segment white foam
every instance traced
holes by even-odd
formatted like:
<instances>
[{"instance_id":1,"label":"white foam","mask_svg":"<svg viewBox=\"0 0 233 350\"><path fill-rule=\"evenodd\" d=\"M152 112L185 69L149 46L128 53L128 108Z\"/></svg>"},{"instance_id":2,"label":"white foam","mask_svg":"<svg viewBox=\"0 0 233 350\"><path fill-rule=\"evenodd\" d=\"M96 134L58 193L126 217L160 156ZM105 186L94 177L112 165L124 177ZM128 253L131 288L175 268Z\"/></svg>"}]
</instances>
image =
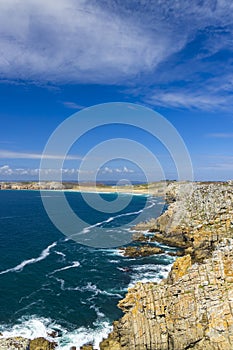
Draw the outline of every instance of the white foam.
<instances>
[{"instance_id":1,"label":"white foam","mask_svg":"<svg viewBox=\"0 0 233 350\"><path fill-rule=\"evenodd\" d=\"M67 255L63 253L58 251L54 251L56 254L62 256L64 259L66 256Z\"/></svg>"},{"instance_id":2,"label":"white foam","mask_svg":"<svg viewBox=\"0 0 233 350\"><path fill-rule=\"evenodd\" d=\"M91 225L85 228L80 232L78 234L88 233L93 228L98 227L106 223L112 222L113 221L118 218L125 216L130 216L138 214L139 214L145 209L141 209L141 210L134 212L125 213L117 215L113 217L109 217L109 218L103 221L97 223L93 225Z\"/></svg>"},{"instance_id":3,"label":"white foam","mask_svg":"<svg viewBox=\"0 0 233 350\"><path fill-rule=\"evenodd\" d=\"M172 262L171 264L165 265L158 265L150 264L140 265L136 265L132 267L133 273L131 277L131 280L129 285L128 288L132 288L135 284L135 283L140 282L144 283L151 282L159 283L162 279L167 277L169 272L170 272L172 266Z\"/></svg>"},{"instance_id":4,"label":"white foam","mask_svg":"<svg viewBox=\"0 0 233 350\"><path fill-rule=\"evenodd\" d=\"M85 285L84 286L68 287L65 286L65 280L64 280L60 278L55 278L55 279L60 285L60 289L63 291L75 291L86 292L86 291L94 293L92 294L94 295L90 298L94 297L99 294L108 296L122 298L122 295L119 294L114 291L110 290L109 291L101 290L94 284L90 282L89 282Z\"/></svg>"},{"instance_id":5,"label":"white foam","mask_svg":"<svg viewBox=\"0 0 233 350\"><path fill-rule=\"evenodd\" d=\"M39 257L35 258L32 258L28 260L26 260L22 262L18 265L14 267L0 272L0 275L5 274L11 272L19 272L23 270L25 266L39 262L45 259L50 254L50 250L57 245L57 242L54 242L42 251Z\"/></svg>"},{"instance_id":6,"label":"white foam","mask_svg":"<svg viewBox=\"0 0 233 350\"><path fill-rule=\"evenodd\" d=\"M29 319L22 318L19 324L13 326L10 330L3 326L0 326L0 330L4 338L20 336L30 339L34 339L39 337L43 337L51 341L54 341L58 343L58 347L55 349L62 350L70 350L71 346L76 346L78 350L78 348L85 344L89 343L93 343L95 349L99 349L99 344L103 338L107 337L108 333L110 333L112 329L111 325L105 320L101 322L96 323L96 328L94 329L82 327L78 328L74 331L70 332L64 328L60 325L50 319L46 318L40 318L32 315ZM54 339L47 334L51 334L53 330L60 332L59 336Z\"/></svg>"},{"instance_id":7,"label":"white foam","mask_svg":"<svg viewBox=\"0 0 233 350\"><path fill-rule=\"evenodd\" d=\"M21 336L26 338L33 339L39 337L43 337L48 339L48 331L53 329L49 329L48 324L49 326L50 320L48 319L35 318L37 317L26 320L21 318L21 323L13 326L10 330L2 330L1 332L5 338L12 337Z\"/></svg>"},{"instance_id":8,"label":"white foam","mask_svg":"<svg viewBox=\"0 0 233 350\"><path fill-rule=\"evenodd\" d=\"M78 261L74 261L73 264L59 269L54 270L51 274L50 272L51 275L57 273L57 272L67 270L72 268L76 268L80 266L80 263Z\"/></svg>"},{"instance_id":9,"label":"white foam","mask_svg":"<svg viewBox=\"0 0 233 350\"><path fill-rule=\"evenodd\" d=\"M71 332L65 334L59 342L58 350L70 350L71 345L72 346L76 346L78 350L82 345L89 343L93 343L93 345L95 349L99 349L99 343L112 331L112 327L107 321L103 321L95 330L91 329L88 329L84 327L79 328L75 331Z\"/></svg>"},{"instance_id":10,"label":"white foam","mask_svg":"<svg viewBox=\"0 0 233 350\"><path fill-rule=\"evenodd\" d=\"M4 217L0 217L0 220L8 219L17 218L20 216L6 216Z\"/></svg>"}]
</instances>

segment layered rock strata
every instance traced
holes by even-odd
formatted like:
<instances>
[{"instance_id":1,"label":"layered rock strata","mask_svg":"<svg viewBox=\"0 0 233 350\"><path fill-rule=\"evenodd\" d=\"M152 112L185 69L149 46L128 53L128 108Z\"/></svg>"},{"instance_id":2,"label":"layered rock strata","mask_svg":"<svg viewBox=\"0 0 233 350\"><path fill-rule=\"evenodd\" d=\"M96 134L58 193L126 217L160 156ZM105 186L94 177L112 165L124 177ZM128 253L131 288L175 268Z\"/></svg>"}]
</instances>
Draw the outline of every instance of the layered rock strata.
<instances>
[{"instance_id":1,"label":"layered rock strata","mask_svg":"<svg viewBox=\"0 0 233 350\"><path fill-rule=\"evenodd\" d=\"M228 350L233 349L233 241L233 184L218 183L214 184L192 183L173 183L168 186L167 197L171 203L167 211L156 220L138 225L135 229L148 229L155 233L153 240L184 248L184 256L177 259L167 279L158 284L154 283L137 283L134 288L130 289L125 298L118 304L124 313L123 317L114 323L113 331L100 345L100 350L183 350L187 349L204 350Z\"/></svg>"},{"instance_id":2,"label":"layered rock strata","mask_svg":"<svg viewBox=\"0 0 233 350\"><path fill-rule=\"evenodd\" d=\"M193 261L200 261L209 255L219 241L226 237L233 237L233 187L231 183L212 183L208 184L198 183L171 183L167 189L167 197L169 201L173 201L165 212L158 219L154 219L148 222L140 224L133 229L142 230L147 230L154 232L154 236L151 240L186 249L186 253L189 253L192 257Z\"/></svg>"},{"instance_id":3,"label":"layered rock strata","mask_svg":"<svg viewBox=\"0 0 233 350\"><path fill-rule=\"evenodd\" d=\"M120 301L119 306L125 314L120 320L114 323L114 330L100 345L100 350L183 350L187 349L226 350L233 349L233 240L223 240L221 245L213 252L211 257L200 264L192 264L190 255L177 259L167 280L159 284L151 283L137 283L134 288L130 289L124 299Z\"/></svg>"}]
</instances>

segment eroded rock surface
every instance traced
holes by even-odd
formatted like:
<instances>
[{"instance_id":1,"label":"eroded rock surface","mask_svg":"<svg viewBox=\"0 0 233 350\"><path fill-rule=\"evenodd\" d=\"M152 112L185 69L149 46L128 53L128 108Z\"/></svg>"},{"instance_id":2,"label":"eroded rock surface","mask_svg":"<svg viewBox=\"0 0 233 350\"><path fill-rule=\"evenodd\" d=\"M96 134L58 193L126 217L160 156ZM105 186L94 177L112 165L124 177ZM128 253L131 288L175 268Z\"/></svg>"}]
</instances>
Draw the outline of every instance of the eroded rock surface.
<instances>
[{"instance_id":1,"label":"eroded rock surface","mask_svg":"<svg viewBox=\"0 0 233 350\"><path fill-rule=\"evenodd\" d=\"M183 248L185 256L177 259L167 279L158 284L152 283L137 283L134 288L130 289L125 298L118 304L124 313L123 317L114 323L113 332L100 345L100 350L184 350L188 349L203 350L233 350L233 227L233 188L232 183L171 183L167 189L167 197L170 204L168 210L158 218L146 223L139 224L135 229L155 232L152 240Z\"/></svg>"},{"instance_id":2,"label":"eroded rock surface","mask_svg":"<svg viewBox=\"0 0 233 350\"><path fill-rule=\"evenodd\" d=\"M208 256L222 238L229 237L233 237L233 187L231 183L172 183L168 185L167 192L168 199L173 201L165 212L161 216L146 223L142 223L135 227L135 229L147 229L151 232L155 231L154 237L151 240L187 249L187 253L191 255L194 261L200 261Z\"/></svg>"},{"instance_id":3,"label":"eroded rock surface","mask_svg":"<svg viewBox=\"0 0 233 350\"><path fill-rule=\"evenodd\" d=\"M42 338L37 338L33 340L28 339L21 337L14 337L10 338L0 338L0 350L51 350L55 349L56 345L56 344L45 339L41 337Z\"/></svg>"},{"instance_id":4,"label":"eroded rock surface","mask_svg":"<svg viewBox=\"0 0 233 350\"><path fill-rule=\"evenodd\" d=\"M10 338L0 338L0 349L3 350L29 350L29 346L30 340L20 337L14 337Z\"/></svg>"},{"instance_id":5,"label":"eroded rock surface","mask_svg":"<svg viewBox=\"0 0 233 350\"><path fill-rule=\"evenodd\" d=\"M178 350L191 349L228 350L233 349L233 316L232 312L233 306L233 239L222 242L209 259L205 260L202 264L191 264L191 257L178 258L167 280L157 285L153 283L137 283L135 287L129 290L125 298L118 304L125 314L119 321L114 323L114 331L100 345L100 350Z\"/></svg>"}]
</instances>

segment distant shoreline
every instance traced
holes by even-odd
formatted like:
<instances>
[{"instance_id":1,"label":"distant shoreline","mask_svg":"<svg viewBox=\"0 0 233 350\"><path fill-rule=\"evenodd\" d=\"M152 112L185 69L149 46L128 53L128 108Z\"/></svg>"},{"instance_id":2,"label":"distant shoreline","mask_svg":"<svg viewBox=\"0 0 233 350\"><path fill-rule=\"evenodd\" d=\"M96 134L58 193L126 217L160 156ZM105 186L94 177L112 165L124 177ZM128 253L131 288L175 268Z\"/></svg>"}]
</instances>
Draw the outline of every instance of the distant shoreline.
<instances>
[{"instance_id":1,"label":"distant shoreline","mask_svg":"<svg viewBox=\"0 0 233 350\"><path fill-rule=\"evenodd\" d=\"M96 185L94 184L82 185L67 183L62 184L58 182L48 182L40 184L39 182L0 182L0 190L26 190L49 191L76 192L97 193L101 193L105 194L114 193L119 193L131 195L143 195L164 196L166 187L166 182L160 181L162 182L158 182L146 184L138 184L130 186L126 185L125 186L109 185Z\"/></svg>"}]
</instances>

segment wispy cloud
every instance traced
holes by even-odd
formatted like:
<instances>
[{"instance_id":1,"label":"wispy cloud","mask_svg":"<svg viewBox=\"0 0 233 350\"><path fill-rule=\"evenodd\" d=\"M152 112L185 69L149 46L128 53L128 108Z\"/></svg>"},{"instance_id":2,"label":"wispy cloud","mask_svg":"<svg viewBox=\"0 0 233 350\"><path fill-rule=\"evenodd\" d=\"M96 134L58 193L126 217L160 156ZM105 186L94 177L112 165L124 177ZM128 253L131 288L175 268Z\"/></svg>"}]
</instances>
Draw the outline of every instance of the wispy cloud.
<instances>
[{"instance_id":1,"label":"wispy cloud","mask_svg":"<svg viewBox=\"0 0 233 350\"><path fill-rule=\"evenodd\" d=\"M203 91L190 93L189 91L184 89L184 90L177 92L169 92L163 91L165 92L159 92L145 98L145 102L152 105L163 106L175 108L185 108L192 109L207 110L212 111L218 109L225 109L228 105L227 103L229 98L225 97L216 95L212 95Z\"/></svg>"},{"instance_id":2,"label":"wispy cloud","mask_svg":"<svg viewBox=\"0 0 233 350\"><path fill-rule=\"evenodd\" d=\"M54 154L56 155L48 154L45 155L37 153L18 152L17 152L6 150L0 150L0 158L5 159L42 159L42 157L46 159L62 159L65 157L62 155ZM83 157L77 156L67 155L66 160L81 160L82 158Z\"/></svg>"},{"instance_id":3,"label":"wispy cloud","mask_svg":"<svg viewBox=\"0 0 233 350\"><path fill-rule=\"evenodd\" d=\"M233 4L231 0L192 0L163 1L157 0L137 1L127 0L123 1L111 0L59 0L55 2L43 0L30 0L23 2L16 0L0 1L0 79L13 83L24 80L39 84L48 83L61 84L70 83L129 84L133 88L139 81L142 89L139 93L141 100L152 105L180 108L213 109L232 108L233 100L230 95L233 88L232 63L233 39L232 22ZM67 108L78 109L83 107L71 101L63 103Z\"/></svg>"},{"instance_id":4,"label":"wispy cloud","mask_svg":"<svg viewBox=\"0 0 233 350\"><path fill-rule=\"evenodd\" d=\"M198 162L197 159L193 162L196 163L195 169L196 167L196 171L200 172L205 171L208 175L209 177L214 176L212 177L216 179L216 174L218 174L217 178L219 178L219 174L224 177L226 174L228 179L230 178L233 179L233 156L229 155L224 155L218 154L214 155L199 155L198 158Z\"/></svg>"},{"instance_id":5,"label":"wispy cloud","mask_svg":"<svg viewBox=\"0 0 233 350\"><path fill-rule=\"evenodd\" d=\"M63 105L68 108L71 109L80 110L85 108L85 106L80 105L74 102L68 101L64 102L63 101Z\"/></svg>"},{"instance_id":6,"label":"wispy cloud","mask_svg":"<svg viewBox=\"0 0 233 350\"><path fill-rule=\"evenodd\" d=\"M229 138L233 138L233 133L220 132L218 133L210 133L206 135L207 137L216 138L222 138L224 139Z\"/></svg>"},{"instance_id":7,"label":"wispy cloud","mask_svg":"<svg viewBox=\"0 0 233 350\"><path fill-rule=\"evenodd\" d=\"M75 0L59 0L55 3L42 0L30 0L23 4L15 0L0 3L1 56L0 63L1 77L7 79L18 79L36 81L69 82L102 82L111 83L121 81L142 71L153 68L167 55L177 50L177 48L172 49L171 39L160 32L153 37L148 33L148 29L128 17L127 19L118 12L119 8L110 12L101 7L99 1ZM14 27L9 23L9 13Z\"/></svg>"}]
</instances>

